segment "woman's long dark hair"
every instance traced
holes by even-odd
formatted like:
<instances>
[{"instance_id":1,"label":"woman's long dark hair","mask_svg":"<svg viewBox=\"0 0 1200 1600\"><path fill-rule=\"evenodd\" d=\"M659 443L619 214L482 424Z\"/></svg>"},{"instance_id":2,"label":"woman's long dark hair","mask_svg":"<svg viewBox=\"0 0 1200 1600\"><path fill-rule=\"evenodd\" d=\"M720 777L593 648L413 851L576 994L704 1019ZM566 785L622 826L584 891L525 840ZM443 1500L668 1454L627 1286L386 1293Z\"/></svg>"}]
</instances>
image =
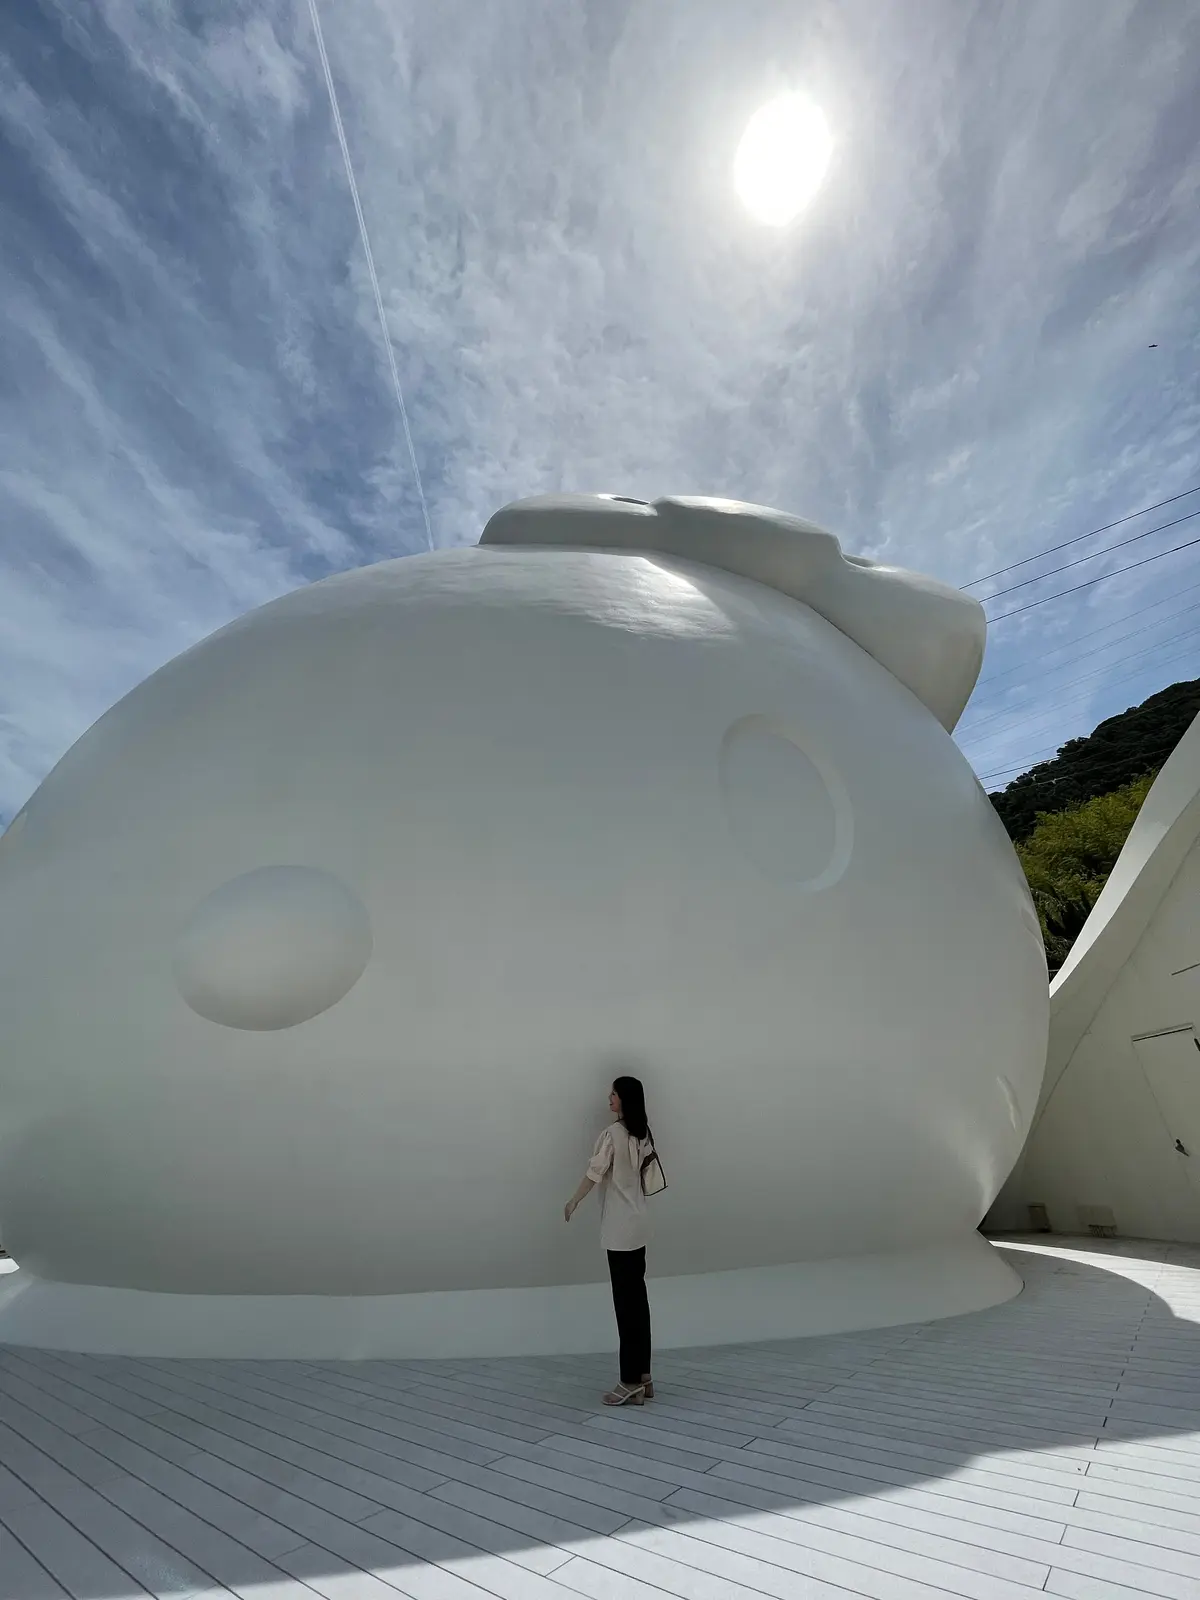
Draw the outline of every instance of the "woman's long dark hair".
<instances>
[{"instance_id":1,"label":"woman's long dark hair","mask_svg":"<svg viewBox=\"0 0 1200 1600\"><path fill-rule=\"evenodd\" d=\"M613 1088L621 1103L621 1122L633 1137L640 1140L651 1138L647 1117L644 1088L641 1080L631 1076L620 1076L613 1081Z\"/></svg>"}]
</instances>

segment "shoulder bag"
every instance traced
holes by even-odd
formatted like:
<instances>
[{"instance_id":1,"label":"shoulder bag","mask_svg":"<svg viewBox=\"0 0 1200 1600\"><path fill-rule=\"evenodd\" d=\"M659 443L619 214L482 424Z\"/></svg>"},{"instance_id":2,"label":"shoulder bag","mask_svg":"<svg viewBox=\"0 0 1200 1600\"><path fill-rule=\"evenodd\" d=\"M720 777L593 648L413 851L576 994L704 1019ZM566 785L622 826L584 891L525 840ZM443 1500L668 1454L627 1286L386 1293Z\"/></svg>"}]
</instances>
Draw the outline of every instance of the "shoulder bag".
<instances>
[{"instance_id":1,"label":"shoulder bag","mask_svg":"<svg viewBox=\"0 0 1200 1600\"><path fill-rule=\"evenodd\" d=\"M667 1183L660 1159L652 1144L651 1152L642 1160L640 1171L641 1186L644 1195L649 1197L662 1193L667 1187Z\"/></svg>"}]
</instances>

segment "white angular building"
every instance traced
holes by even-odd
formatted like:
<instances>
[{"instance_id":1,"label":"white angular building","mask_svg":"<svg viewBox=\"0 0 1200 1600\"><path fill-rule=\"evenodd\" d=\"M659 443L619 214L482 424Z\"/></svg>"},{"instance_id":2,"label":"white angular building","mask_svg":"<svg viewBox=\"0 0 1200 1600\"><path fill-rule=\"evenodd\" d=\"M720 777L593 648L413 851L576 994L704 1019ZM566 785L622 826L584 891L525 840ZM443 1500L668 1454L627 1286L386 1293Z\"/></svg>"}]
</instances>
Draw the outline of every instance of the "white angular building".
<instances>
[{"instance_id":1,"label":"white angular building","mask_svg":"<svg viewBox=\"0 0 1200 1600\"><path fill-rule=\"evenodd\" d=\"M797 518L729 502L577 496L520 503L492 518L481 546L380 564L294 592L225 628L152 676L96 724L52 772L0 844L0 1234L21 1268L0 1291L0 1341L163 1354L345 1356L588 1350L611 1342L604 1261L585 1212L569 1230L561 1219L620 1071L644 1077L670 1189L653 1203L652 1294L659 1344L698 1344L901 1322L995 1303L1019 1284L975 1229L1017 1156L1036 1106L1045 1056L1047 997L1040 933L1010 841L950 735L982 660L984 620L978 603L935 581L842 554L835 539Z\"/></svg>"},{"instance_id":2,"label":"white angular building","mask_svg":"<svg viewBox=\"0 0 1200 1600\"><path fill-rule=\"evenodd\" d=\"M1029 1143L987 1221L994 1230L1047 1226L1064 1233L1109 1232L1154 1239L1200 1243L1200 723L1195 720L1154 782L1104 889L1051 990L1051 1023L1047 1072Z\"/></svg>"}]
</instances>

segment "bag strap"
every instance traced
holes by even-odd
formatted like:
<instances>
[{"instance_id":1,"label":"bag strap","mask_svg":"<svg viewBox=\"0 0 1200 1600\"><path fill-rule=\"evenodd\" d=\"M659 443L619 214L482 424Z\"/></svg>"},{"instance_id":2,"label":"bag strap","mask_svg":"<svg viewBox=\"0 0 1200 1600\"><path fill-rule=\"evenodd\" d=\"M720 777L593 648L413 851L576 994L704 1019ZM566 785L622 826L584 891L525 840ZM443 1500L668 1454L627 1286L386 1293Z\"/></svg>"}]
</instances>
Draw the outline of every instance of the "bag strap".
<instances>
[{"instance_id":1,"label":"bag strap","mask_svg":"<svg viewBox=\"0 0 1200 1600\"><path fill-rule=\"evenodd\" d=\"M642 1161L639 1168L639 1178L643 1193L645 1193L645 1178L647 1170L652 1164L657 1163L665 1185L665 1173L656 1149L651 1141L651 1150Z\"/></svg>"}]
</instances>

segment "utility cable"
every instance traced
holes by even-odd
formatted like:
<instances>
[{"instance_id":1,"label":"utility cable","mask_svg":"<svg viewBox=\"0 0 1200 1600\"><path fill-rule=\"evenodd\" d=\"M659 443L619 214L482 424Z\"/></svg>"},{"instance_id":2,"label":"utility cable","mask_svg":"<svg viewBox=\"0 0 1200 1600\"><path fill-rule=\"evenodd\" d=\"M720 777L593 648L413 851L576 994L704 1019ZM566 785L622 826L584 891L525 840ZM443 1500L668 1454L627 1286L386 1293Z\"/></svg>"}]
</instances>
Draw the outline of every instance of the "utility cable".
<instances>
[{"instance_id":1,"label":"utility cable","mask_svg":"<svg viewBox=\"0 0 1200 1600\"><path fill-rule=\"evenodd\" d=\"M1004 695L1023 686L1027 682L1042 682L1046 676L1058 671L1074 668L1079 662L1101 654L1115 646L1134 638L1143 638L1154 628L1160 626L1178 616L1186 614L1200 607L1200 602L1194 602L1175 611L1167 613L1149 628L1136 629L1096 646L1089 650L1079 652L1064 662L1042 669L1003 687L990 695L972 694L969 709L990 704L997 694Z\"/></svg>"},{"instance_id":2,"label":"utility cable","mask_svg":"<svg viewBox=\"0 0 1200 1600\"><path fill-rule=\"evenodd\" d=\"M1118 568L1065 590L1037 599L988 619L989 626L1047 603L1094 586L1112 577L1131 571L1180 551L1200 544L1200 537L1186 542L1136 562Z\"/></svg>"},{"instance_id":3,"label":"utility cable","mask_svg":"<svg viewBox=\"0 0 1200 1600\"><path fill-rule=\"evenodd\" d=\"M1018 672L1022 672L1032 663L1044 660L1050 656L1085 641L1157 608L1176 598L1200 589L1200 584L1194 584L1174 592L1125 614L1102 626L1071 638L1037 655L1025 657L1011 667L983 675L976 687L976 692L987 685ZM1114 644L1134 635L1129 633L1107 643ZM1179 613L1168 613L1160 622L1164 621ZM1188 610L1192 607L1185 607L1181 610ZM1108 645L1097 647L1103 649Z\"/></svg>"},{"instance_id":4,"label":"utility cable","mask_svg":"<svg viewBox=\"0 0 1200 1600\"><path fill-rule=\"evenodd\" d=\"M417 461L409 420L366 223L326 48L316 0L308 0L309 8L335 129L343 160L388 361L392 381L421 510L429 551L435 548L426 498Z\"/></svg>"},{"instance_id":5,"label":"utility cable","mask_svg":"<svg viewBox=\"0 0 1200 1600\"><path fill-rule=\"evenodd\" d=\"M1099 678L1116 667L1121 667L1143 656L1148 656L1166 645L1173 645L1183 638L1188 638L1196 631L1193 625L1180 630L1169 638L1163 638L1141 650L1134 650L1103 667L1097 667L1091 672L1085 672L1062 686L1060 693L1066 693L1079 683L1085 683L1088 678ZM960 731L966 736L996 720L1019 720L1038 709L1034 706L1003 706ZM995 734L987 734L987 738L995 738Z\"/></svg>"},{"instance_id":6,"label":"utility cable","mask_svg":"<svg viewBox=\"0 0 1200 1600\"><path fill-rule=\"evenodd\" d=\"M1180 517L1139 533L1068 562L1060 567L1026 579L981 598L981 603L985 604L994 599L1037 583L1107 554L1111 553L1159 532L1200 516L1200 508Z\"/></svg>"},{"instance_id":7,"label":"utility cable","mask_svg":"<svg viewBox=\"0 0 1200 1600\"><path fill-rule=\"evenodd\" d=\"M1001 728L985 736L985 740L994 738L1003 732L1006 725L1034 715L1041 715L1036 707L1006 707L990 713L987 718L962 731L964 738L969 736L986 725L1001 720ZM1106 667L1098 669L1062 686L1062 692L1068 692L1078 683L1103 675L1114 666L1122 666L1191 635L1195 630L1190 628L1142 650L1133 652ZM1166 659L1177 659L1173 656Z\"/></svg>"},{"instance_id":8,"label":"utility cable","mask_svg":"<svg viewBox=\"0 0 1200 1600\"><path fill-rule=\"evenodd\" d=\"M1092 698L1095 693L1095 689L1087 689L1080 695L1064 700L1058 700L1044 713L1035 714L1032 718L1026 718L1031 730L1061 710ZM1175 661L1184 660L1194 653L1196 646L1194 642L1183 650L1161 660L1147 663L1145 667L1134 672L1130 681L1136 681L1144 672L1168 665ZM1002 728L987 736L989 740L1000 736L1006 731ZM980 758L986 760L996 759L996 757Z\"/></svg>"},{"instance_id":9,"label":"utility cable","mask_svg":"<svg viewBox=\"0 0 1200 1600\"><path fill-rule=\"evenodd\" d=\"M1171 644L1192 634L1196 629L1193 623L1174 634L1124 654L1109 662L1086 673L1081 674L1062 686L1060 692L1068 691L1077 683L1108 673L1118 666ZM1001 717L1024 714L1024 708L1005 705L976 720L961 730L965 735Z\"/></svg>"},{"instance_id":10,"label":"utility cable","mask_svg":"<svg viewBox=\"0 0 1200 1600\"><path fill-rule=\"evenodd\" d=\"M1055 746L1045 747L1011 766L977 775L982 784L992 779L1012 773L1021 773L1028 770L1042 758L1047 758L1056 755L1064 746L1060 744Z\"/></svg>"},{"instance_id":11,"label":"utility cable","mask_svg":"<svg viewBox=\"0 0 1200 1600\"><path fill-rule=\"evenodd\" d=\"M1109 523L1003 567L960 586L969 589L1025 565L1128 522L1200 491L1200 485L1192 488L1117 519Z\"/></svg>"}]
</instances>

